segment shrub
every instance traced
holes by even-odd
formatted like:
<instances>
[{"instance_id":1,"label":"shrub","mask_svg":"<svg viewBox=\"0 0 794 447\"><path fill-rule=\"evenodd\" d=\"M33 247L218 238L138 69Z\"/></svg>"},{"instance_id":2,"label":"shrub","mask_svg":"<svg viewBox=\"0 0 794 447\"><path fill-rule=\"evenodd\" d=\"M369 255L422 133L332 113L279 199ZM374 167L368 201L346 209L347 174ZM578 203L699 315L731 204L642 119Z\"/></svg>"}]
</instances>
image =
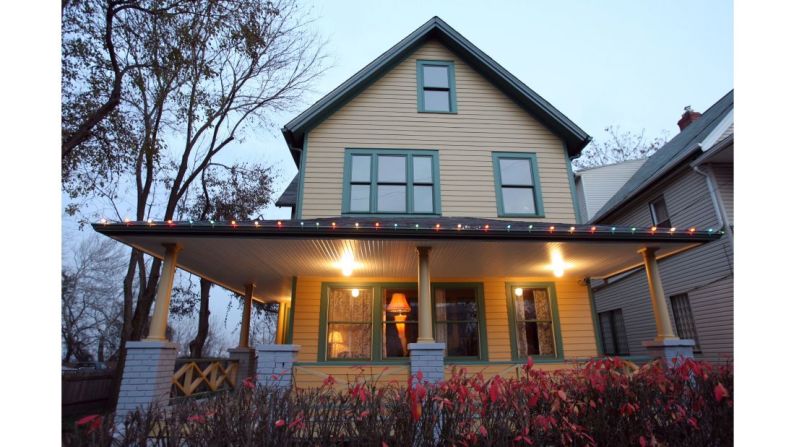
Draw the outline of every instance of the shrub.
<instances>
[{"instance_id":1,"label":"shrub","mask_svg":"<svg viewBox=\"0 0 794 447\"><path fill-rule=\"evenodd\" d=\"M129 414L120 431L110 422L113 416L85 418L77 422L76 432L64 438L65 445L241 445L289 446L294 445L356 445L391 446L458 445L475 446L510 445L668 445L724 446L733 444L733 373L731 365L716 366L686 359L670 370L653 361L631 374L621 359L593 360L576 369L547 372L534 369L530 359L518 378L508 379L496 376L486 380L481 374L468 375L465 369L453 370L450 379L435 385L424 382L421 373L409 379L407 386L385 385L357 380L341 391L334 388L335 381L331 376L321 388L286 391L254 386L249 379L237 392L220 394L204 401L185 401L165 409L151 408Z\"/></svg>"}]
</instances>

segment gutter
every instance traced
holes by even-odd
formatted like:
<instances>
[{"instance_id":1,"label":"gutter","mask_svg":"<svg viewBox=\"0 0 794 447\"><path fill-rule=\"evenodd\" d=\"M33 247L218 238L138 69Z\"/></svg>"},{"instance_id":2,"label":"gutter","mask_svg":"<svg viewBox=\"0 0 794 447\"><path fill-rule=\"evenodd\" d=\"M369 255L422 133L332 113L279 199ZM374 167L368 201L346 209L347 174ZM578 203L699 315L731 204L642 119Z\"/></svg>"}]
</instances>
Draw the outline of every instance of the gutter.
<instances>
[{"instance_id":1,"label":"gutter","mask_svg":"<svg viewBox=\"0 0 794 447\"><path fill-rule=\"evenodd\" d=\"M693 164L692 167L695 172L705 177L710 196L714 207L718 225L725 233L731 245L733 246L733 231L728 221L727 212L717 189L717 182L713 171L709 165L702 166L706 171L701 170L701 165ZM702 148L699 143L698 146Z\"/></svg>"}]
</instances>

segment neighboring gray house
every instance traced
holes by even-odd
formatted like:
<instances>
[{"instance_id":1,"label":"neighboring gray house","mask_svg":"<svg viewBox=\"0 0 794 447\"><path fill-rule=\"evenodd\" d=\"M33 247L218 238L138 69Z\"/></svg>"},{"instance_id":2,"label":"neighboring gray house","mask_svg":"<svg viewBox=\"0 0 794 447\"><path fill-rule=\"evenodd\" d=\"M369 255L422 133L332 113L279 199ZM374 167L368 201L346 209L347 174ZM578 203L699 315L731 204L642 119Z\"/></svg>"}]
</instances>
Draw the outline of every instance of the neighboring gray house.
<instances>
[{"instance_id":1,"label":"neighboring gray house","mask_svg":"<svg viewBox=\"0 0 794 447\"><path fill-rule=\"evenodd\" d=\"M580 215L583 220L588 220L626 183L645 161L644 159L630 160L612 164L579 170L575 174L575 183Z\"/></svg>"},{"instance_id":2,"label":"neighboring gray house","mask_svg":"<svg viewBox=\"0 0 794 447\"><path fill-rule=\"evenodd\" d=\"M722 360L733 355L733 282L734 270L733 247L733 90L702 114L687 109L679 123L681 132L649 158L606 204L588 222L595 224L608 224L644 227L655 225L658 232L668 231L685 232L692 228L725 232L719 240L661 259L659 265L664 289L674 327L679 337L696 340L696 357L714 361ZM644 270L640 266L591 282L599 325L603 353L609 355L643 355L648 353L641 342L653 339L656 329Z\"/></svg>"}]
</instances>

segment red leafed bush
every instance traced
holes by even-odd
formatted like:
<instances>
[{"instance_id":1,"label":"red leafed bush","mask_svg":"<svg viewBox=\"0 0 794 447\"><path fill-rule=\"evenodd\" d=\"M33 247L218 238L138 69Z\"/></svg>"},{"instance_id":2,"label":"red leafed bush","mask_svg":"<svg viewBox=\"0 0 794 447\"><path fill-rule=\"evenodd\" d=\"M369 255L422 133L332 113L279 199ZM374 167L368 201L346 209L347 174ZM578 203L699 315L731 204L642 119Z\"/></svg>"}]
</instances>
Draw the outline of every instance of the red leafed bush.
<instances>
[{"instance_id":1,"label":"red leafed bush","mask_svg":"<svg viewBox=\"0 0 794 447\"><path fill-rule=\"evenodd\" d=\"M516 378L493 377L487 380L480 374L468 374L464 369L454 370L448 380L435 385L424 382L421 377L411 377L407 385L367 383L360 379L341 392L334 388L335 379L328 379L321 388L281 391L260 387L241 387L237 392L222 394L204 401L190 401L173 405L168 409L150 409L129 414L121 430L109 422L113 416L80 420L83 424L63 440L66 445L261 445L273 446L324 445L422 446L427 445L497 446L506 445L556 445L725 446L733 444L733 371L730 365L717 366L687 359L669 370L654 361L631 373L621 359L592 360L580 368L547 372L534 369L530 361Z\"/></svg>"}]
</instances>

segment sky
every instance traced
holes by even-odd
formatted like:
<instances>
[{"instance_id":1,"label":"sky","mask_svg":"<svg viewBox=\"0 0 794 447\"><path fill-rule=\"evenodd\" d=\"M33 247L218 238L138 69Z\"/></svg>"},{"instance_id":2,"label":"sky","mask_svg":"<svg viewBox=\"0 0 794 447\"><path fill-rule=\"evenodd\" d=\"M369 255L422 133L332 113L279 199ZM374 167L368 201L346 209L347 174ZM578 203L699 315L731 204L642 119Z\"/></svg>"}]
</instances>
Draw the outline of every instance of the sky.
<instances>
[{"instance_id":1,"label":"sky","mask_svg":"<svg viewBox=\"0 0 794 447\"><path fill-rule=\"evenodd\" d=\"M297 172L279 129L294 116L337 86L432 17L438 16L576 123L596 140L605 137L605 127L612 125L634 132L644 131L651 138L667 132L670 137L679 132L676 123L686 105L702 112L733 88L733 6L731 1L609 1L545 1L388 1L314 1L306 3L310 13L316 20L311 27L325 39L329 65L324 75L292 112L271 115L270 125L255 126L245 139L222 155L221 161L240 160L267 162L280 174L275 184L276 198ZM62 233L65 247L83 237L90 229L78 231L74 220L64 216ZM210 305L214 314L227 314L228 296L215 294ZM266 218L289 218L289 210L270 206L262 215ZM239 322L238 305L228 311L228 322ZM228 325L230 339L236 338L236 324Z\"/></svg>"}]
</instances>

